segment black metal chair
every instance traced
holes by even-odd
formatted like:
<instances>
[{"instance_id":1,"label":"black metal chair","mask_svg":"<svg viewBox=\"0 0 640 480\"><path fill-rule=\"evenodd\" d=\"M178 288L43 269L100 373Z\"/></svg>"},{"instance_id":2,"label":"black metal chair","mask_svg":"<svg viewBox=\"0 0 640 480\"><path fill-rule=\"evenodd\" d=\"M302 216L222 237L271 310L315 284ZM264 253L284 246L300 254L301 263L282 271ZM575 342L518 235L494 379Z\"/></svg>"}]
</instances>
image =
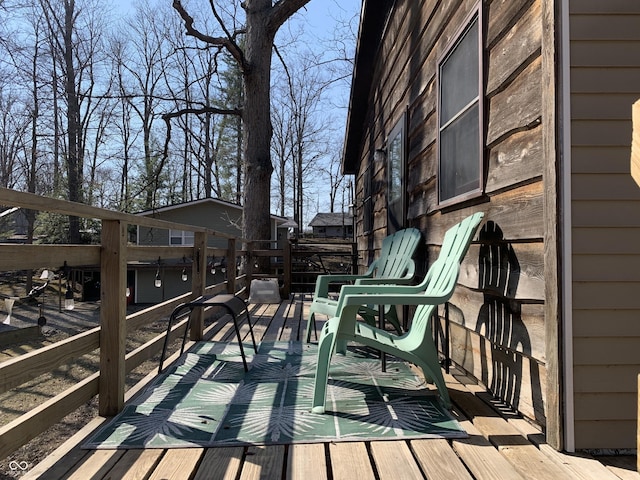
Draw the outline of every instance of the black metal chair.
<instances>
[{"instance_id":1,"label":"black metal chair","mask_svg":"<svg viewBox=\"0 0 640 480\"><path fill-rule=\"evenodd\" d=\"M225 308L232 317L245 371L248 371L248 367L240 333L238 322L238 318L245 311L255 354L257 352L257 348L247 304L242 298L232 294L219 294L217 295L201 296L189 302L183 303L177 306L170 315L163 348L159 363L159 373L163 372L163 364L165 357L172 325L174 321L182 311L186 309L190 310L182 342L180 354L184 353L187 335L189 331L191 320L191 312L196 308L204 308L212 306L219 306Z\"/></svg>"}]
</instances>

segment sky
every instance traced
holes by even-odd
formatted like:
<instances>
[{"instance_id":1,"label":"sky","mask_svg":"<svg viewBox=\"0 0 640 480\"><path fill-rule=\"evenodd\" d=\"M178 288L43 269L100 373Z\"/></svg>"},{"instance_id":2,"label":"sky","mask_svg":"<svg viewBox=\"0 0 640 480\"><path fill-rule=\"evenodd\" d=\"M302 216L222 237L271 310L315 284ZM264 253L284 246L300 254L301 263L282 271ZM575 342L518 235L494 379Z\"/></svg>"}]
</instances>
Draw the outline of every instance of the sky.
<instances>
[{"instance_id":1,"label":"sky","mask_svg":"<svg viewBox=\"0 0 640 480\"><path fill-rule=\"evenodd\" d=\"M293 16L283 28L288 28L295 32L302 31L302 36L296 38L296 42L301 41L312 47L322 48L323 43L332 39L336 25L350 18L354 36L357 32L361 4L362 0L311 0L301 11ZM332 89L330 102L336 119L337 131L341 132L338 140L342 141L344 135L345 127L337 123L346 124L346 120L350 85L350 79L337 85ZM327 187L318 186L315 203L306 208L304 224L308 223L318 211L329 211L329 196ZM133 14L136 0L113 0L117 12L124 17ZM150 4L166 2L170 4L171 0L148 0ZM339 194L338 203L343 199ZM276 46L280 38L276 36ZM183 3L188 6L188 0ZM342 207L337 206L337 212ZM218 0L227 2L228 0ZM345 203L349 203L347 198Z\"/></svg>"}]
</instances>

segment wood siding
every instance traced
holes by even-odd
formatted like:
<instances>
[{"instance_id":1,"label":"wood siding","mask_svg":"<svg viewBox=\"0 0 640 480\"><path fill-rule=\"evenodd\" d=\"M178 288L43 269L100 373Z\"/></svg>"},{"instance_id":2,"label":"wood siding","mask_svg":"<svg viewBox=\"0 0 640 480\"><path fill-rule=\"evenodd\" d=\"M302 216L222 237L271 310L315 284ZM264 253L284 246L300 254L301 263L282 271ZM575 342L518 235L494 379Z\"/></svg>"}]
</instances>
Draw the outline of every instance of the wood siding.
<instances>
[{"instance_id":1,"label":"wood siding","mask_svg":"<svg viewBox=\"0 0 640 480\"><path fill-rule=\"evenodd\" d=\"M631 139L631 105L640 95L640 2L629 0L623 1L570 0L570 31L571 121L572 246L575 437L576 449L636 449L637 378L640 367L640 191L630 175L629 162Z\"/></svg>"},{"instance_id":2,"label":"wood siding","mask_svg":"<svg viewBox=\"0 0 640 480\"><path fill-rule=\"evenodd\" d=\"M543 426L546 422L547 352L545 334L545 278L543 152L543 97L548 86L542 83L542 0L498 0L483 2L485 78L485 196L441 210L437 203L437 76L438 62L477 6L477 1L398 0L393 8L376 58L360 152L360 167L356 175L357 198L363 199L366 168L373 169L373 233L363 236L363 208L356 210L356 227L361 266L367 265L386 233L386 166L373 161L373 150L384 147L388 135L403 113L407 111L408 191L407 224L421 229L425 240L420 271L424 273L438 251L446 229L475 211L484 210L486 222L464 261L457 290L451 301L450 316L453 360L505 401Z\"/></svg>"}]
</instances>

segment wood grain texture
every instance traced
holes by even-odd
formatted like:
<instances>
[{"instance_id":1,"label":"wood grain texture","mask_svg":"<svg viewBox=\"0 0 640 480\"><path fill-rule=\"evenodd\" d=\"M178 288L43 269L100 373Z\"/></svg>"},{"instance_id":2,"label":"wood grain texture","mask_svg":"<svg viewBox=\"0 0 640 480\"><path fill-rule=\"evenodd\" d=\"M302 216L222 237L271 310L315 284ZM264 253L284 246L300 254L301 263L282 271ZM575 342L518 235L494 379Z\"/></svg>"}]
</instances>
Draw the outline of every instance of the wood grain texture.
<instances>
[{"instance_id":1,"label":"wood grain texture","mask_svg":"<svg viewBox=\"0 0 640 480\"><path fill-rule=\"evenodd\" d=\"M204 449L198 448L178 448L176 449L168 449L148 480L164 480L168 479L175 480L189 480L193 471L204 453Z\"/></svg>"},{"instance_id":2,"label":"wood grain texture","mask_svg":"<svg viewBox=\"0 0 640 480\"><path fill-rule=\"evenodd\" d=\"M146 480L150 474L157 465L164 452L160 449L146 450L131 449L125 451L124 455L120 458L116 464L109 472L109 479L136 480ZM85 479L93 477L82 477Z\"/></svg>"},{"instance_id":3,"label":"wood grain texture","mask_svg":"<svg viewBox=\"0 0 640 480\"><path fill-rule=\"evenodd\" d=\"M282 444L272 446L252 446L247 448L246 457L239 480L268 480L277 478L281 478L283 471L285 448Z\"/></svg>"},{"instance_id":4,"label":"wood grain texture","mask_svg":"<svg viewBox=\"0 0 640 480\"><path fill-rule=\"evenodd\" d=\"M431 439L427 440L412 440L410 443L411 448L422 469L429 480L471 480L472 478L465 466L445 439Z\"/></svg>"},{"instance_id":5,"label":"wood grain texture","mask_svg":"<svg viewBox=\"0 0 640 480\"><path fill-rule=\"evenodd\" d=\"M539 55L542 39L541 0L535 0L531 5L513 25L491 48L489 54L489 63L491 67L488 74L486 90L487 95L491 96L494 91L502 88L505 83L521 69L523 64L530 61L532 56Z\"/></svg>"},{"instance_id":6,"label":"wood grain texture","mask_svg":"<svg viewBox=\"0 0 640 480\"><path fill-rule=\"evenodd\" d=\"M371 453L378 475L381 480L385 479L410 480L420 478L422 474L406 442L379 442L374 441L370 443Z\"/></svg>"},{"instance_id":7,"label":"wood grain texture","mask_svg":"<svg viewBox=\"0 0 640 480\"><path fill-rule=\"evenodd\" d=\"M244 449L243 447L222 447L224 448L207 449L199 467L193 480L234 480L238 477L242 464Z\"/></svg>"},{"instance_id":8,"label":"wood grain texture","mask_svg":"<svg viewBox=\"0 0 640 480\"><path fill-rule=\"evenodd\" d=\"M333 476L334 480L351 480L355 479L362 480L374 480L375 476L371 464L368 460L368 454L366 446L363 442L348 442L344 443L333 443L329 444L330 457Z\"/></svg>"},{"instance_id":9,"label":"wood grain texture","mask_svg":"<svg viewBox=\"0 0 640 480\"><path fill-rule=\"evenodd\" d=\"M119 221L103 221L101 242L102 246L100 268L101 273L100 294L101 298L100 319L101 326L100 345L100 382L99 411L101 416L109 416L114 415L121 411L124 405L124 395L126 368L125 364L126 342L126 299L123 293L126 288L126 259L127 227L126 223Z\"/></svg>"},{"instance_id":10,"label":"wood grain texture","mask_svg":"<svg viewBox=\"0 0 640 480\"><path fill-rule=\"evenodd\" d=\"M301 479L310 480L325 480L328 478L327 473L327 463L325 455L325 448L324 444L295 444L290 446L288 450L286 480L293 480Z\"/></svg>"}]
</instances>

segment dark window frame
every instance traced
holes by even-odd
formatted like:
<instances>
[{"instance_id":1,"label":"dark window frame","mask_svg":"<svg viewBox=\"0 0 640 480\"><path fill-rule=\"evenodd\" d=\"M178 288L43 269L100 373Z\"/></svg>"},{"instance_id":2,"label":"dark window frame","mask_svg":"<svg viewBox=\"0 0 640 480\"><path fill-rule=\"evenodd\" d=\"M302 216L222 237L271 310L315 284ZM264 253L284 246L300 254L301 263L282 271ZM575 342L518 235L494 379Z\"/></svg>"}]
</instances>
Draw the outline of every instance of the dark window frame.
<instances>
[{"instance_id":1,"label":"dark window frame","mask_svg":"<svg viewBox=\"0 0 640 480\"><path fill-rule=\"evenodd\" d=\"M363 182L363 202L362 206L363 210L363 235L370 235L373 231L374 222L373 215L374 217L373 208L373 197L372 193L373 185L373 175L374 161L370 158L367 166L363 174L364 175Z\"/></svg>"},{"instance_id":2,"label":"dark window frame","mask_svg":"<svg viewBox=\"0 0 640 480\"><path fill-rule=\"evenodd\" d=\"M405 111L389 133L386 145L387 190L386 195L387 221L387 234L391 234L406 227L407 223L407 185L406 181L407 163L407 112Z\"/></svg>"},{"instance_id":3,"label":"dark window frame","mask_svg":"<svg viewBox=\"0 0 640 480\"><path fill-rule=\"evenodd\" d=\"M445 50L443 55L438 59L437 70L438 98L437 119L437 199L439 208L445 207L461 203L467 200L481 196L484 192L484 180L485 176L484 165L485 148L484 150L485 130L484 91L485 87L484 80L484 31L483 10L480 2L477 5L465 20L462 26ZM443 131L447 129L455 120L462 117L477 106L478 136L477 140L478 144L478 165L477 186L447 198L442 199L442 150L443 142L441 136ZM443 127L441 123L442 109L442 89L446 87L442 79L442 69L473 27L475 22L477 26L477 46L478 78L477 97L471 102L458 111Z\"/></svg>"}]
</instances>

